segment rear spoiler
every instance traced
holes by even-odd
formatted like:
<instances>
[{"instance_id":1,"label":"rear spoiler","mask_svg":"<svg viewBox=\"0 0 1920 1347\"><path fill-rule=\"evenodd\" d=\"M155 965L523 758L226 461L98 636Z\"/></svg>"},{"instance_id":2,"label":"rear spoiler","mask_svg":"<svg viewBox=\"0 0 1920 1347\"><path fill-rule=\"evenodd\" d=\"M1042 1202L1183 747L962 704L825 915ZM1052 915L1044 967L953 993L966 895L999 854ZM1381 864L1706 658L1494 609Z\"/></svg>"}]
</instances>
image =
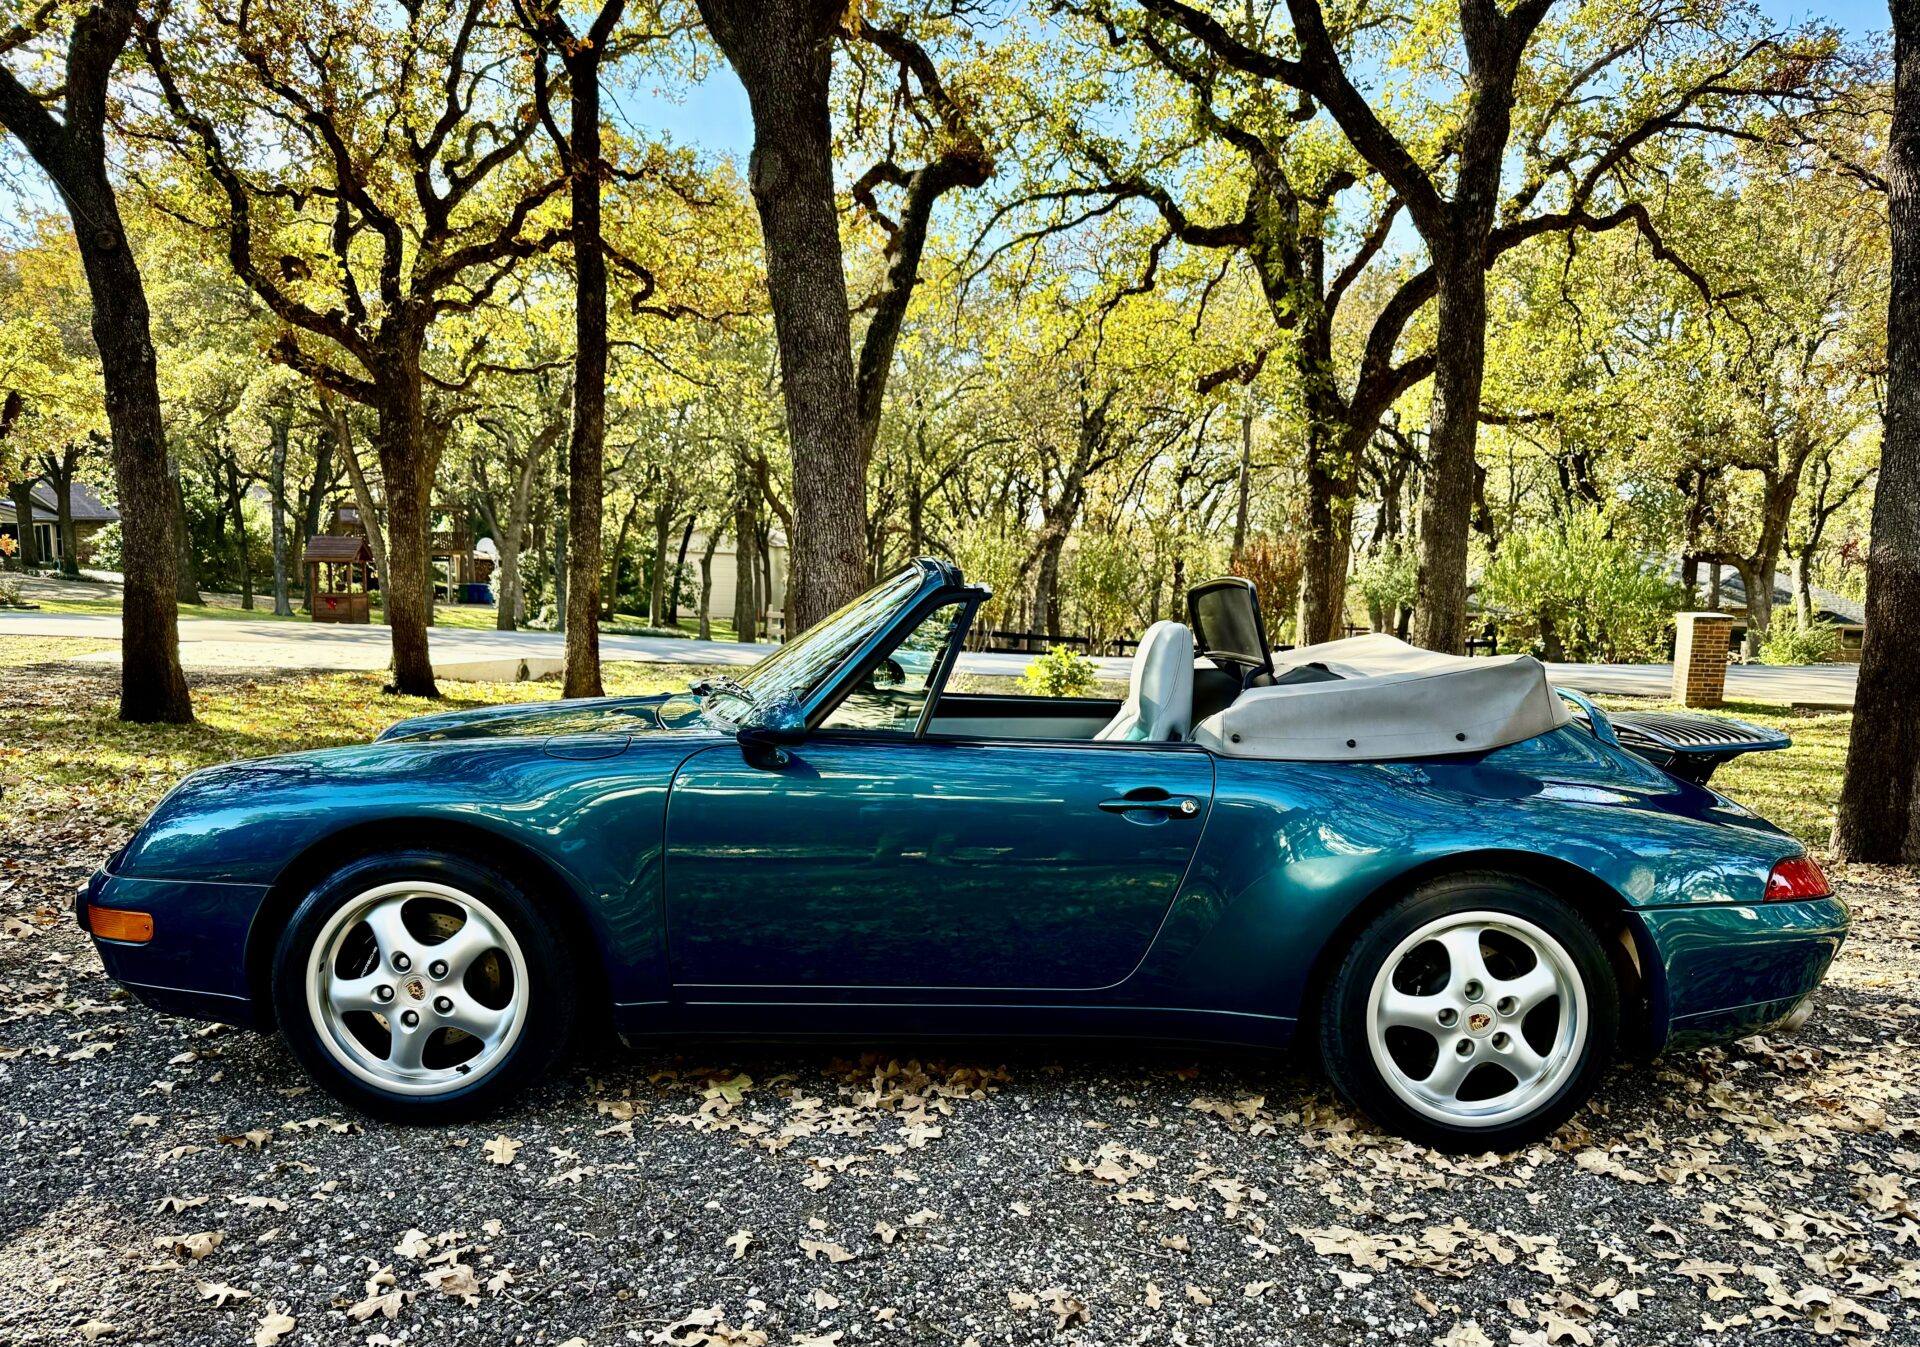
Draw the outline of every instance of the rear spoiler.
<instances>
[{"instance_id":1,"label":"rear spoiler","mask_svg":"<svg viewBox=\"0 0 1920 1347\"><path fill-rule=\"evenodd\" d=\"M1686 712L1647 711L1606 714L1581 694L1555 689L1576 708L1576 718L1585 719L1596 736L1635 753L1671 775L1704 786L1718 766L1749 752L1777 751L1792 746L1788 735L1737 719Z\"/></svg>"}]
</instances>

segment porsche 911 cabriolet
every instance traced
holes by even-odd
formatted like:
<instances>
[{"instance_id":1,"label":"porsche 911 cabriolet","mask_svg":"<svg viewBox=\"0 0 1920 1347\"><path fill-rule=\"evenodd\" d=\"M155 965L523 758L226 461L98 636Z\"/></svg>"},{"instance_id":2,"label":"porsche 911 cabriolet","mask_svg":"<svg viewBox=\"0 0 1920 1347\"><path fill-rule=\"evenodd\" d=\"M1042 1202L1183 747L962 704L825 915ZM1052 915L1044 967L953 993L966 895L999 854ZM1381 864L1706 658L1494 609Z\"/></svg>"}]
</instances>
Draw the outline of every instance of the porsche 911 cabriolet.
<instances>
[{"instance_id":1,"label":"porsche 911 cabriolet","mask_svg":"<svg viewBox=\"0 0 1920 1347\"><path fill-rule=\"evenodd\" d=\"M1719 762L1787 742L1755 726L1693 714L1606 714L1523 655L1466 659L1418 651L1382 634L1275 652L1247 581L1212 580L1188 595L1187 622L1159 621L1142 635L1125 699L1049 698L964 690L954 674L985 591L939 560L913 563L752 667L670 695L524 704L428 715L396 723L371 744L219 765L185 778L82 891L77 906L110 975L158 1010L278 1030L317 1082L369 1115L437 1122L491 1110L547 1068L590 1025L636 1034L1093 1035L1315 1049L1340 1093L1386 1128L1447 1149L1507 1148L1549 1133L1584 1104L1612 1059L1744 1036L1801 1014L1847 932L1847 912L1801 844L1706 784Z\"/></svg>"}]
</instances>

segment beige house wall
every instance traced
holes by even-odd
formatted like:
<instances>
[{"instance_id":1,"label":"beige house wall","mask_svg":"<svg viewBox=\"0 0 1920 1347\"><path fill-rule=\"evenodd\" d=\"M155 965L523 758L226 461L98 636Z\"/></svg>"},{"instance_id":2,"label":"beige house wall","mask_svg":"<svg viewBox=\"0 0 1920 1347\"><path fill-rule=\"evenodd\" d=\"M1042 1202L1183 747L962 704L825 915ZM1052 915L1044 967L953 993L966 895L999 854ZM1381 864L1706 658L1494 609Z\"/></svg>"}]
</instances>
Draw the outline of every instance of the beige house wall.
<instances>
[{"instance_id":1,"label":"beige house wall","mask_svg":"<svg viewBox=\"0 0 1920 1347\"><path fill-rule=\"evenodd\" d=\"M729 535L722 539L713 556L711 610L714 617L727 618L731 616L739 569L738 554L733 538ZM767 608L773 614L779 614L784 609L788 579L788 552L784 541L776 534L770 549L772 592ZM707 538L702 531L696 530L692 536L687 551L687 564L691 586L697 599L700 582L700 562L705 550Z\"/></svg>"}]
</instances>

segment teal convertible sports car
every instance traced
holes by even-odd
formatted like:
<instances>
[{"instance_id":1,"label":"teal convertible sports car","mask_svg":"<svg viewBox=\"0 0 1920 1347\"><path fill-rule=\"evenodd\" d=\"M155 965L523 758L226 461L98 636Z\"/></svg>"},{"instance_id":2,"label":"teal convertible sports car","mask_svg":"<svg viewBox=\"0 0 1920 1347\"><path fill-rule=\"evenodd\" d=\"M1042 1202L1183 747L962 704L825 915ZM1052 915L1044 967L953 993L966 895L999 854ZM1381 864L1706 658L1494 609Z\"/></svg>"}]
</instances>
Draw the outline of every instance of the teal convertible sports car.
<instances>
[{"instance_id":1,"label":"teal convertible sports car","mask_svg":"<svg viewBox=\"0 0 1920 1347\"><path fill-rule=\"evenodd\" d=\"M1345 1096L1387 1128L1448 1149L1504 1148L1550 1132L1588 1099L1610 1058L1744 1035L1798 1014L1844 939L1848 914L1798 842L1703 784L1717 762L1786 741L1742 723L1691 715L1614 715L1551 688L1533 659L1434 656L1379 635L1274 653L1245 580L1210 581L1189 595L1188 623L1158 622L1144 633L1124 702L948 690L983 591L940 560L910 565L750 669L671 695L507 706L404 720L369 745L238 762L190 775L88 884L77 905L110 974L159 1010L279 1030L318 1082L361 1110L399 1120L444 1120L490 1109L543 1071L588 1024L628 1033L1087 1034L1280 1046L1304 1034Z\"/></svg>"}]
</instances>

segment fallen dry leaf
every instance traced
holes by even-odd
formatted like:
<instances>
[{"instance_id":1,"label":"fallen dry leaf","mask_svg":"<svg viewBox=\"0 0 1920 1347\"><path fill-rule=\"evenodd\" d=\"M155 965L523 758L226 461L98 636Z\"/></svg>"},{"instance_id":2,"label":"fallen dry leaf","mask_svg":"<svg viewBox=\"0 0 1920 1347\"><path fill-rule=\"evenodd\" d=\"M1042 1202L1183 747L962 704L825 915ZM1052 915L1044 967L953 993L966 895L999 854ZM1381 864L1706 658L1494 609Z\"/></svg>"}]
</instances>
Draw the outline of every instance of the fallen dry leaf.
<instances>
[{"instance_id":1,"label":"fallen dry leaf","mask_svg":"<svg viewBox=\"0 0 1920 1347\"><path fill-rule=\"evenodd\" d=\"M254 1347L277 1347L283 1337L296 1327L297 1319L272 1306L259 1320L253 1338Z\"/></svg>"},{"instance_id":2,"label":"fallen dry leaf","mask_svg":"<svg viewBox=\"0 0 1920 1347\"><path fill-rule=\"evenodd\" d=\"M488 1160L497 1165L505 1166L512 1165L524 1142L501 1135L484 1143L482 1148Z\"/></svg>"}]
</instances>

